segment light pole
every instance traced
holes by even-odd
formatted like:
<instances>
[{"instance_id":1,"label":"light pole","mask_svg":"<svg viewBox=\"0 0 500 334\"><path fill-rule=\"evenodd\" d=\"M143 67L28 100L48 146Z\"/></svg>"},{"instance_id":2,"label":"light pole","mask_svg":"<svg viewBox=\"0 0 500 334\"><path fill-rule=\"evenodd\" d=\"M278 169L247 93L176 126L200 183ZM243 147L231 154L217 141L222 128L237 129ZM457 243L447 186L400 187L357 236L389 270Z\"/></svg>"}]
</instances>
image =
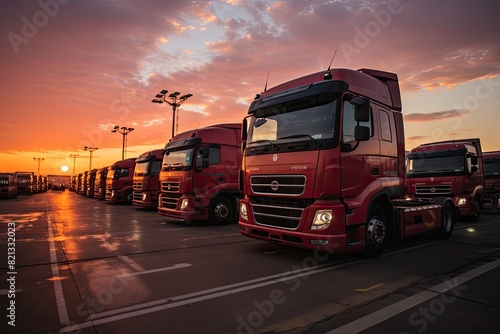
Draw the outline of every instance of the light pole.
<instances>
[{"instance_id":1,"label":"light pole","mask_svg":"<svg viewBox=\"0 0 500 334\"><path fill-rule=\"evenodd\" d=\"M165 102L169 104L172 108L173 109L172 130L172 138L174 138L176 126L175 128L176 123L175 119L176 115L176 112L180 105L186 101L186 100L194 95L190 94L186 94L178 98L178 95L180 95L180 92L175 92L168 95L168 97L171 101L166 100L166 95L168 92L167 90L163 90L159 93L155 97L151 102L156 103L161 103Z\"/></svg>"},{"instance_id":2,"label":"light pole","mask_svg":"<svg viewBox=\"0 0 500 334\"><path fill-rule=\"evenodd\" d=\"M91 147L85 146L84 149L84 151L89 151L90 153L89 169L89 173L91 171L92 159L92 154L95 150L99 150L98 149L97 147Z\"/></svg>"},{"instance_id":3,"label":"light pole","mask_svg":"<svg viewBox=\"0 0 500 334\"><path fill-rule=\"evenodd\" d=\"M80 156L77 154L70 154L70 156L68 157L73 158L73 171L72 175L74 176L75 174L76 158Z\"/></svg>"},{"instance_id":4,"label":"light pole","mask_svg":"<svg viewBox=\"0 0 500 334\"><path fill-rule=\"evenodd\" d=\"M40 176L40 165L41 161L45 160L43 159L45 158L33 158L33 160L38 162L38 176Z\"/></svg>"},{"instance_id":5,"label":"light pole","mask_svg":"<svg viewBox=\"0 0 500 334\"><path fill-rule=\"evenodd\" d=\"M119 125L116 125L111 132L118 133L122 134L122 160L126 159L125 158L125 155L126 139L128 133L133 131L135 129L133 128L128 128L124 126L120 127Z\"/></svg>"}]
</instances>

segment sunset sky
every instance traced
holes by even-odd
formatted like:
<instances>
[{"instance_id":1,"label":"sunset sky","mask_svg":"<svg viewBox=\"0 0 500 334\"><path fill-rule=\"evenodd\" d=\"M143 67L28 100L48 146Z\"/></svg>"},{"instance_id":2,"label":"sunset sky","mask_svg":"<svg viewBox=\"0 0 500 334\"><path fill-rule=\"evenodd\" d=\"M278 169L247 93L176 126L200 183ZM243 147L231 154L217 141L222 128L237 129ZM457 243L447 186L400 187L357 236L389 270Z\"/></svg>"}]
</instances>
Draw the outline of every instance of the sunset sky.
<instances>
[{"instance_id":1,"label":"sunset sky","mask_svg":"<svg viewBox=\"0 0 500 334\"><path fill-rule=\"evenodd\" d=\"M41 0L37 1L0 1L0 84L0 171L37 171L37 163L33 158L44 158L40 165L41 174L72 174L74 160L69 154L77 154L75 169L77 173L89 169L89 152L82 151L84 146L99 147L93 154L92 168L100 168L121 159L122 135L110 132L116 125L136 128L128 136L127 157L134 157L148 150L162 148L171 136L172 108L166 104L155 104L150 102L161 89L194 95L180 107L178 132L218 123L241 122L255 94L262 91L269 71L269 87L302 75L326 69L336 49L332 67L357 69L372 68L397 73L401 83L407 150L421 143L439 140L480 137L484 151L500 149L500 3L496 0L452 0L350 1L346 0L318 1L297 0L285 1L223 0L206 1L165 0ZM62 165L70 166L67 173L60 171Z\"/></svg>"}]
</instances>

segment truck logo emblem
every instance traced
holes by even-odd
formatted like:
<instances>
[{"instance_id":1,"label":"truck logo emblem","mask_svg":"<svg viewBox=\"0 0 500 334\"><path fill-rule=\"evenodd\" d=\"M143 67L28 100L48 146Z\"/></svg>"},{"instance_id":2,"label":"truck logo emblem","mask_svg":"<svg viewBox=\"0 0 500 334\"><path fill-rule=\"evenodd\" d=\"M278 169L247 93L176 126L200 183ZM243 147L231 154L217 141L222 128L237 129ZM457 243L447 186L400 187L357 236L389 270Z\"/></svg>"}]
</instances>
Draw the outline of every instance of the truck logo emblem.
<instances>
[{"instance_id":1,"label":"truck logo emblem","mask_svg":"<svg viewBox=\"0 0 500 334\"><path fill-rule=\"evenodd\" d=\"M433 186L431 189L430 187L430 190L433 194L436 190Z\"/></svg>"},{"instance_id":2,"label":"truck logo emblem","mask_svg":"<svg viewBox=\"0 0 500 334\"><path fill-rule=\"evenodd\" d=\"M169 190L171 190L171 186L169 183L167 186L168 191Z\"/></svg>"},{"instance_id":3,"label":"truck logo emblem","mask_svg":"<svg viewBox=\"0 0 500 334\"><path fill-rule=\"evenodd\" d=\"M278 190L279 186L279 185L278 181L274 180L271 183L271 188L275 193Z\"/></svg>"},{"instance_id":4,"label":"truck logo emblem","mask_svg":"<svg viewBox=\"0 0 500 334\"><path fill-rule=\"evenodd\" d=\"M275 162L275 160L276 162L278 158L277 154L273 154L272 160Z\"/></svg>"}]
</instances>

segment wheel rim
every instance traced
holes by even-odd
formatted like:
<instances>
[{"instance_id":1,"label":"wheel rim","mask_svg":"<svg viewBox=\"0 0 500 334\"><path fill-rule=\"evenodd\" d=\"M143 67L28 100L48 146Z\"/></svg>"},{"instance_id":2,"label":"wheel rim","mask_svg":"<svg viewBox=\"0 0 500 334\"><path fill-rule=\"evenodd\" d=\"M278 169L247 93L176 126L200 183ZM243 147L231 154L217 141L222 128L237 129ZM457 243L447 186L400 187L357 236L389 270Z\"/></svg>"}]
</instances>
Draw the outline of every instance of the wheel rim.
<instances>
[{"instance_id":1,"label":"wheel rim","mask_svg":"<svg viewBox=\"0 0 500 334\"><path fill-rule=\"evenodd\" d=\"M229 214L229 208L223 203L219 203L215 206L214 211L214 216L215 216L217 220L226 220Z\"/></svg>"},{"instance_id":2,"label":"wheel rim","mask_svg":"<svg viewBox=\"0 0 500 334\"><path fill-rule=\"evenodd\" d=\"M377 246L384 242L386 235L386 228L384 222L378 219L378 217L373 217L368 224L367 237L368 242L373 246Z\"/></svg>"}]
</instances>

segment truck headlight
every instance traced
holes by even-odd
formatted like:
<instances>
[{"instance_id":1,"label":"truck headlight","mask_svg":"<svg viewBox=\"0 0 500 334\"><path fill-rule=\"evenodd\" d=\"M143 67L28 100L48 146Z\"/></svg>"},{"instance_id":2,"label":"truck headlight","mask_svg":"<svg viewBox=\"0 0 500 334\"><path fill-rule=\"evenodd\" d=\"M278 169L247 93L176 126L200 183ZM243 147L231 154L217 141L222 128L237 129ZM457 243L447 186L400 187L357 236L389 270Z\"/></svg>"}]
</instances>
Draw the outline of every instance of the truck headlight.
<instances>
[{"instance_id":1,"label":"truck headlight","mask_svg":"<svg viewBox=\"0 0 500 334\"><path fill-rule=\"evenodd\" d=\"M183 199L181 203L180 210L181 208L181 210L186 208L187 207L189 202L188 203L188 199Z\"/></svg>"},{"instance_id":2,"label":"truck headlight","mask_svg":"<svg viewBox=\"0 0 500 334\"><path fill-rule=\"evenodd\" d=\"M115 192L113 189L111 192L111 197L114 197L115 196Z\"/></svg>"},{"instance_id":3,"label":"truck headlight","mask_svg":"<svg viewBox=\"0 0 500 334\"><path fill-rule=\"evenodd\" d=\"M247 207L245 203L241 203L240 201L240 214L241 218L245 219L243 220L248 220L248 218Z\"/></svg>"},{"instance_id":4,"label":"truck headlight","mask_svg":"<svg viewBox=\"0 0 500 334\"><path fill-rule=\"evenodd\" d=\"M142 200L145 201L146 201L147 195L148 194L144 193L142 195Z\"/></svg>"},{"instance_id":5,"label":"truck headlight","mask_svg":"<svg viewBox=\"0 0 500 334\"><path fill-rule=\"evenodd\" d=\"M465 198L459 198L457 202L457 205L460 206L466 205L467 199Z\"/></svg>"},{"instance_id":6,"label":"truck headlight","mask_svg":"<svg viewBox=\"0 0 500 334\"><path fill-rule=\"evenodd\" d=\"M332 210L317 210L314 217L312 224L311 229L316 230L322 230L327 228L331 223L333 219L333 215Z\"/></svg>"}]
</instances>

